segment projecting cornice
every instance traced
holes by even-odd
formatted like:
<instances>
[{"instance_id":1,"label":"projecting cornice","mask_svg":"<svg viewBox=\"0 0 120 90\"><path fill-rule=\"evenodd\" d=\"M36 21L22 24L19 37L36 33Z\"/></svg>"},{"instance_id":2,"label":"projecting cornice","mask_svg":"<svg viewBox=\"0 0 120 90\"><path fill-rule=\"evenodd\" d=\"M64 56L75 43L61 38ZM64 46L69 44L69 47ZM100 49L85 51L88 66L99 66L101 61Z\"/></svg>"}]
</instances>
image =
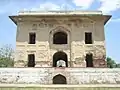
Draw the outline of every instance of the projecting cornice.
<instances>
[{"instance_id":1,"label":"projecting cornice","mask_svg":"<svg viewBox=\"0 0 120 90\"><path fill-rule=\"evenodd\" d=\"M78 19L83 18L90 18L94 20L99 18L99 19L104 21L104 24L108 23L107 22L111 17L111 15L103 15L101 11L50 11L46 12L34 11L24 11L26 12L23 11L21 12L19 12L18 15L13 16L9 16L12 21L17 25L17 22L22 20L26 18L33 18L34 21L35 18L39 18L37 19L42 18L62 18L60 17L69 18L74 18L72 17L76 18L80 18Z\"/></svg>"}]
</instances>

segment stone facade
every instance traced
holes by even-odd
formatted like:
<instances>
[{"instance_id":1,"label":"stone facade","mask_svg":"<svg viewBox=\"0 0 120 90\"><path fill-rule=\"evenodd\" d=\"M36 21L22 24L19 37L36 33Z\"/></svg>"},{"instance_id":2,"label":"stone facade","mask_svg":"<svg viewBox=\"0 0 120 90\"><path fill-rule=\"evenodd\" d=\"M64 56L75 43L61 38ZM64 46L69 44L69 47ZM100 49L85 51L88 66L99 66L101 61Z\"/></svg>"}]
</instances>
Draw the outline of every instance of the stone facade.
<instances>
[{"instance_id":1,"label":"stone facade","mask_svg":"<svg viewBox=\"0 0 120 90\"><path fill-rule=\"evenodd\" d=\"M97 15L97 12L89 12L86 14L87 12L77 12L76 15L72 14L68 14L70 13L64 15L64 11L62 14L55 14L51 15L51 13L48 13L44 15L40 13L35 14L29 13L26 16L25 12L21 14L20 14L17 16L10 16L10 17L17 25L17 31L16 44L16 48L15 67L27 67L28 58L28 54L35 54L35 67L52 67L53 61L53 56L56 52L61 51L66 53L67 54L68 62L68 67L86 67L86 64L85 57L87 53L92 53L93 55L93 67L106 67L106 66L105 57L106 59L105 45L104 26L107 21L111 17L108 15L102 15L99 11ZM63 31L67 33L67 40L68 38L67 44L61 45L59 45L53 44L53 34L59 31ZM92 34L92 38L93 44L85 44L85 32L91 32ZM36 33L36 43L34 44L28 44L29 38L29 33L32 32Z\"/></svg>"},{"instance_id":2,"label":"stone facade","mask_svg":"<svg viewBox=\"0 0 120 90\"><path fill-rule=\"evenodd\" d=\"M112 85L110 84L116 85L120 85L120 69L115 68L117 69L99 68L70 68L66 68L60 67L62 68L0 68L0 85L3 84L28 84L51 85L53 82L53 78L57 75L62 75L66 77L67 84L70 85L84 85L89 84L96 85L94 84L103 85Z\"/></svg>"},{"instance_id":3,"label":"stone facade","mask_svg":"<svg viewBox=\"0 0 120 90\"><path fill-rule=\"evenodd\" d=\"M106 61L105 60L106 56L105 45L104 26L111 16L109 15L104 15L100 12L82 12L84 11L79 12L75 12L32 12L23 12L16 16L10 16L11 20L17 25L16 48L16 51L14 64L15 68L0 68L0 89L6 89L10 90L23 89L23 90L34 89L39 90L37 89L44 90L78 90L83 89L88 90L103 90L101 89L108 90L119 90L120 88L120 69L115 68L115 69L102 68L107 66L106 65ZM65 32L65 33L67 37L67 43L65 44L59 44L53 43L54 41L54 34L57 32ZM27 56L31 54L35 56L35 67L33 68L27 68L29 67L28 63L29 61ZM86 31L88 34L88 32L92 33L92 43L90 44L86 44L85 41L85 35ZM36 33L35 44L29 44L29 33ZM92 54L92 58L87 59L90 61L91 60L93 65L92 68L86 68L88 63L86 59L87 58L87 54L90 55ZM60 64L61 62L65 62L64 67L58 66L53 64L59 63L57 62L53 61L58 59ZM56 58L55 56L57 52L61 52L59 53ZM58 85L60 84L68 84L66 85ZM51 85L53 84L59 84L57 85ZM93 68L93 67L97 67L98 68Z\"/></svg>"}]
</instances>

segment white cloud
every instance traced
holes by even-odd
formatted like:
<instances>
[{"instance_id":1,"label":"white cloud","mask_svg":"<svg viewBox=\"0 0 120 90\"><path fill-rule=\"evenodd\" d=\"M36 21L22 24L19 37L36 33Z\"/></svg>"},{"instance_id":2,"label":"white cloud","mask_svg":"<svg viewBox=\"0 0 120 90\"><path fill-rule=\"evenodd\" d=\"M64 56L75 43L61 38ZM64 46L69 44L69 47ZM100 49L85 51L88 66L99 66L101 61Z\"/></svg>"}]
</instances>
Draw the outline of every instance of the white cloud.
<instances>
[{"instance_id":1,"label":"white cloud","mask_svg":"<svg viewBox=\"0 0 120 90\"><path fill-rule=\"evenodd\" d=\"M82 10L83 9L87 9L91 6L94 1L95 0L73 0L73 2L76 6L80 6Z\"/></svg>"},{"instance_id":2,"label":"white cloud","mask_svg":"<svg viewBox=\"0 0 120 90\"><path fill-rule=\"evenodd\" d=\"M28 2L28 5L24 3L20 3L20 5L18 5L18 2L11 2L9 3L4 6L0 6L2 9L0 9L0 14L5 14L6 13L13 14L17 14L18 10L19 11L25 10L24 11L30 10L34 11L45 10L59 10L60 8L60 6L56 4L54 4L50 2L42 3L38 4L38 2L36 5L36 3L31 6L32 2ZM16 7L13 7L14 6Z\"/></svg>"},{"instance_id":3,"label":"white cloud","mask_svg":"<svg viewBox=\"0 0 120 90\"><path fill-rule=\"evenodd\" d=\"M50 2L46 2L48 3L40 4L40 9L45 10L59 10L60 8L61 7L57 5Z\"/></svg>"},{"instance_id":4,"label":"white cloud","mask_svg":"<svg viewBox=\"0 0 120 90\"><path fill-rule=\"evenodd\" d=\"M47 10L45 11L50 10L74 10L75 9L72 5L68 4L64 4L64 3L60 5L54 4L50 2L45 2L47 3L40 4L39 7L35 8L37 7L30 9L34 11L38 10L36 11L43 10Z\"/></svg>"},{"instance_id":5,"label":"white cloud","mask_svg":"<svg viewBox=\"0 0 120 90\"><path fill-rule=\"evenodd\" d=\"M66 2L62 2L61 4L57 4L54 2L52 2L48 1L50 2L45 2L43 3L37 2L33 4L33 2L26 2L28 1L24 2L19 2L15 1L17 2L10 1L10 2L5 4L5 5L0 6L1 10L0 8L0 14L5 14L5 13L9 14L7 13L11 14L11 13L15 14L19 11L24 10L26 11L27 10L37 11L42 10L47 10L45 11L50 10L70 10L81 9L85 9L89 8L92 3L94 0L73 0L69 0L70 2L73 1L71 2L75 3L76 6L79 6L77 8L71 4L70 4Z\"/></svg>"},{"instance_id":6,"label":"white cloud","mask_svg":"<svg viewBox=\"0 0 120 90\"><path fill-rule=\"evenodd\" d=\"M99 9L97 10L101 10L103 13L107 14L120 8L120 0L99 0L101 3L101 5Z\"/></svg>"},{"instance_id":7,"label":"white cloud","mask_svg":"<svg viewBox=\"0 0 120 90\"><path fill-rule=\"evenodd\" d=\"M95 0L69 0L70 2L72 1L76 6L73 5L66 2L61 2L64 4L57 4L54 2L52 2L48 1L50 2L45 2L43 3L37 2L33 4L33 2L20 2L22 3L15 1L17 2L10 1L10 2L5 4L5 5L0 6L1 10L0 8L0 14L5 13L13 13L13 14L17 12L17 11L24 10L38 10L36 11L43 10L67 10L65 9L69 10L73 10L78 9L78 10L82 9L84 10L89 9L92 4ZM120 7L120 0L96 0L98 1L102 4L101 5L99 9L97 9L103 11L103 13L107 14L111 12L119 9Z\"/></svg>"},{"instance_id":8,"label":"white cloud","mask_svg":"<svg viewBox=\"0 0 120 90\"><path fill-rule=\"evenodd\" d=\"M1 2L0 9L0 14L17 14L17 12L24 9L24 8L28 8L32 5L27 5L27 3L26 2L22 2L20 3L16 1L17 2L13 2L12 0L9 0L8 3L2 4Z\"/></svg>"}]
</instances>

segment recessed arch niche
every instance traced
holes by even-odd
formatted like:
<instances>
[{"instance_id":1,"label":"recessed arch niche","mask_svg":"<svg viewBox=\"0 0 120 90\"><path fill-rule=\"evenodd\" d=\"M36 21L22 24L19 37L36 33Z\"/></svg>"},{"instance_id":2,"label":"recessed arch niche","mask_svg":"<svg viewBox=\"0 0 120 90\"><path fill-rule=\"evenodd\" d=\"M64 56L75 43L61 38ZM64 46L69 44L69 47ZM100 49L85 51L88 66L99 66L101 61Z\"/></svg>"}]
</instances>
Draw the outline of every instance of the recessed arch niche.
<instances>
[{"instance_id":1,"label":"recessed arch niche","mask_svg":"<svg viewBox=\"0 0 120 90\"><path fill-rule=\"evenodd\" d=\"M66 77L60 74L59 74L53 77L53 84L67 84L67 82Z\"/></svg>"}]
</instances>

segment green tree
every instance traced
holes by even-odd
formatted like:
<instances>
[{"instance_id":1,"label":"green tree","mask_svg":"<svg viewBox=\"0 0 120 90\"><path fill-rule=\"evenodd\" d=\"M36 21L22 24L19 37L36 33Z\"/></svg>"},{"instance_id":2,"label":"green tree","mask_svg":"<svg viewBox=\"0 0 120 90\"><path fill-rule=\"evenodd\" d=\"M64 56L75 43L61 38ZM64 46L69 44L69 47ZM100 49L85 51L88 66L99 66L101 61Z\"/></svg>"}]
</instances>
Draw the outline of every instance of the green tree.
<instances>
[{"instance_id":1,"label":"green tree","mask_svg":"<svg viewBox=\"0 0 120 90\"><path fill-rule=\"evenodd\" d=\"M120 64L116 64L116 68L120 68Z\"/></svg>"},{"instance_id":2,"label":"green tree","mask_svg":"<svg viewBox=\"0 0 120 90\"><path fill-rule=\"evenodd\" d=\"M116 68L116 62L109 57L107 57L107 67L110 68Z\"/></svg>"},{"instance_id":3,"label":"green tree","mask_svg":"<svg viewBox=\"0 0 120 90\"><path fill-rule=\"evenodd\" d=\"M14 60L13 55L14 51L12 47L10 45L6 45L0 48L0 67L13 67L14 63Z\"/></svg>"}]
</instances>

